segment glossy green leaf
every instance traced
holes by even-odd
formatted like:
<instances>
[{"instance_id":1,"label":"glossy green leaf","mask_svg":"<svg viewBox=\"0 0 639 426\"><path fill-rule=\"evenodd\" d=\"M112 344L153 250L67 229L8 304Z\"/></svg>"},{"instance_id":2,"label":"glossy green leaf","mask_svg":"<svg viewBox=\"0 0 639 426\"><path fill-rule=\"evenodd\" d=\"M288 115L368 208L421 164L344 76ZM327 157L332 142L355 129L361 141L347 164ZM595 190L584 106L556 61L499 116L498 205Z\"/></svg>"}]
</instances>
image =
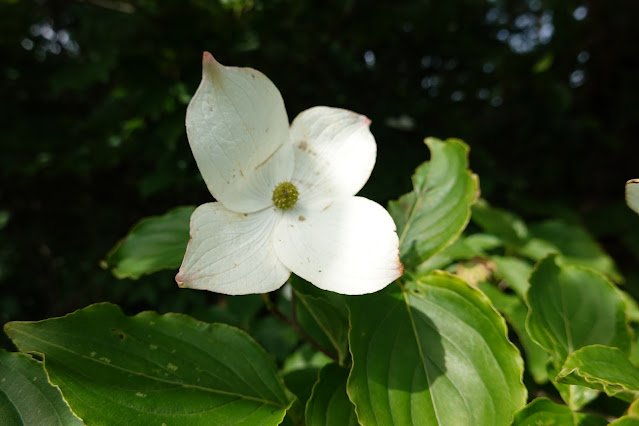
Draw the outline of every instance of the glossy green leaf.
<instances>
[{"instance_id":1,"label":"glossy green leaf","mask_svg":"<svg viewBox=\"0 0 639 426\"><path fill-rule=\"evenodd\" d=\"M541 346L548 351L559 368L569 354L582 347L595 344L618 347L625 353L629 353L631 340L625 314L625 307L621 296L612 283L599 273L590 269L568 264L559 264L557 255L551 255L538 263L530 278L530 288L527 295L530 311L527 321L527 327L532 338Z\"/></svg>"},{"instance_id":2,"label":"glossy green leaf","mask_svg":"<svg viewBox=\"0 0 639 426\"><path fill-rule=\"evenodd\" d=\"M516 414L512 426L595 426L606 425L607 421L603 418L595 415L573 412L568 406L556 404L547 398L537 398Z\"/></svg>"},{"instance_id":3,"label":"glossy green leaf","mask_svg":"<svg viewBox=\"0 0 639 426\"><path fill-rule=\"evenodd\" d=\"M569 355L558 374L557 379L564 383L585 386L604 391L608 396L615 396L630 402L639 396L639 369L630 362L626 354L616 348L599 345L592 345L580 349Z\"/></svg>"},{"instance_id":4,"label":"glossy green leaf","mask_svg":"<svg viewBox=\"0 0 639 426\"><path fill-rule=\"evenodd\" d=\"M454 425L508 425L514 412L525 405L526 390L522 383L523 362L517 349L508 341L506 323L492 307L487 297L455 276L440 271L436 271L403 288L392 286L381 292L349 299L352 326L349 336L354 364L348 384L348 394L355 405L360 423L368 425L425 424Z\"/></svg>"},{"instance_id":5,"label":"glossy green leaf","mask_svg":"<svg viewBox=\"0 0 639 426\"><path fill-rule=\"evenodd\" d=\"M395 221L399 237L401 258L407 268L416 266L456 240L468 223L470 215L470 206L477 200L479 189L477 177L468 170L468 146L460 140L454 139L441 140L428 137L425 141L431 152L431 160L418 167L413 176L413 191L400 197L397 201L390 202L388 208Z\"/></svg>"},{"instance_id":6,"label":"glossy green leaf","mask_svg":"<svg viewBox=\"0 0 639 426\"><path fill-rule=\"evenodd\" d=\"M569 384L557 381L556 378L560 370L561 369L551 362L547 365L549 378L552 384L559 393L563 401L574 411L579 411L588 404L598 398L600 394L598 390L589 387Z\"/></svg>"},{"instance_id":7,"label":"glossy green leaf","mask_svg":"<svg viewBox=\"0 0 639 426\"><path fill-rule=\"evenodd\" d=\"M307 426L331 426L335 425L346 426L357 426L358 424L355 408L349 399L346 391L346 387L349 371L335 364L330 364L323 367L319 374L319 379L313 388L312 394L306 405L306 413L305 417Z\"/></svg>"},{"instance_id":8,"label":"glossy green leaf","mask_svg":"<svg viewBox=\"0 0 639 426\"><path fill-rule=\"evenodd\" d=\"M106 265L111 268L114 275L119 278L132 278L136 279L145 274L149 274L163 269L178 268L182 261L189 238L189 229L190 217L195 208L191 206L177 207L161 216L156 216L143 219L131 229L128 235L115 246L107 256Z\"/></svg>"},{"instance_id":9,"label":"glossy green leaf","mask_svg":"<svg viewBox=\"0 0 639 426\"><path fill-rule=\"evenodd\" d=\"M319 332L321 338L317 339L328 349L334 350L338 357L340 364L344 363L349 356L348 347L348 312L344 296L339 294L320 289L298 277L294 276L290 281L296 296L298 311L298 316L301 324L313 337L317 337Z\"/></svg>"},{"instance_id":10,"label":"glossy green leaf","mask_svg":"<svg viewBox=\"0 0 639 426\"><path fill-rule=\"evenodd\" d=\"M528 309L524 302L517 295L506 294L491 284L487 283L480 283L479 287L489 298L494 307L500 312L511 326L517 335L519 341L525 352L525 365L527 370L536 382L542 384L548 381L547 369L548 357L546 351L533 341L525 327L525 323Z\"/></svg>"},{"instance_id":11,"label":"glossy green leaf","mask_svg":"<svg viewBox=\"0 0 639 426\"><path fill-rule=\"evenodd\" d=\"M596 397L597 391L590 388L559 383L554 378L569 354L582 347L595 344L615 346L628 353L630 349L630 332L626 322L625 307L619 293L612 283L597 271L580 266L560 263L558 255L551 255L538 263L530 278L530 288L527 294L527 299L530 309L526 325L531 337L549 353L551 362L549 369L553 383L571 409L577 410Z\"/></svg>"},{"instance_id":12,"label":"glossy green leaf","mask_svg":"<svg viewBox=\"0 0 639 426\"><path fill-rule=\"evenodd\" d=\"M542 250L538 241L536 249L531 250L532 244L521 249L521 253L530 257L534 260L538 260L553 252L561 253L566 263L586 266L600 271L615 281L621 281L622 278L612 258L604 252L593 237L583 227L558 220L548 220L529 226L531 238L545 242Z\"/></svg>"},{"instance_id":13,"label":"glossy green leaf","mask_svg":"<svg viewBox=\"0 0 639 426\"><path fill-rule=\"evenodd\" d=\"M206 324L180 314L160 315L154 312L144 312L132 317L125 316L117 306L104 303L91 306L63 317L36 322L11 322L4 329L20 350L42 354L45 368L52 383L59 387L74 412L87 423L96 422L103 424L278 424L283 418L290 403L288 394L271 358L244 332L224 324Z\"/></svg>"},{"instance_id":14,"label":"glossy green leaf","mask_svg":"<svg viewBox=\"0 0 639 426\"><path fill-rule=\"evenodd\" d=\"M26 354L18 353L11 353L0 349L0 423L7 425L82 425L81 421L73 415L69 407L63 399L58 389L49 383L41 362L37 361Z\"/></svg>"}]
</instances>

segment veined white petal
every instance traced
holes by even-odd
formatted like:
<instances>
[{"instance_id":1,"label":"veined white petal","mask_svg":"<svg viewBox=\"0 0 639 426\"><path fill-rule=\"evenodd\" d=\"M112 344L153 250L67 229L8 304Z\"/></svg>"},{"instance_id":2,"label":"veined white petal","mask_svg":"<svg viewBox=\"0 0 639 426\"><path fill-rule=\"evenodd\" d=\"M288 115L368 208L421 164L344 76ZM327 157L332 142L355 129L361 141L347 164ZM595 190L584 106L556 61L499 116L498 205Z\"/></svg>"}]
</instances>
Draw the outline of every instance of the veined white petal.
<instances>
[{"instance_id":1,"label":"veined white petal","mask_svg":"<svg viewBox=\"0 0 639 426\"><path fill-rule=\"evenodd\" d=\"M300 202L307 204L325 201L341 197L354 195L364 186L370 175L376 159L376 143L369 129L370 120L364 116L347 110L327 107L314 107L299 114L292 123L290 133L295 152L295 169L293 175L293 183L297 185L300 195Z\"/></svg>"},{"instance_id":2,"label":"veined white petal","mask_svg":"<svg viewBox=\"0 0 639 426\"><path fill-rule=\"evenodd\" d=\"M386 210L377 203L361 197L348 197L335 200L324 210L313 210L296 207L286 212L276 228L273 241L276 253L282 262L296 274L320 288L344 294L363 294L378 291L402 275L403 267L398 256L398 239L394 222Z\"/></svg>"},{"instance_id":3,"label":"veined white petal","mask_svg":"<svg viewBox=\"0 0 639 426\"><path fill-rule=\"evenodd\" d=\"M634 211L639 214L639 179L631 179L626 184L626 201L629 207Z\"/></svg>"},{"instance_id":4,"label":"veined white petal","mask_svg":"<svg viewBox=\"0 0 639 426\"><path fill-rule=\"evenodd\" d=\"M275 253L272 243L272 235L275 227L282 215L274 207L253 213L236 213L226 209L221 203L207 203L197 208L191 218L190 230L191 236L182 265L175 279L181 287L205 290L231 295L271 292L282 286L290 275L290 270L284 266Z\"/></svg>"},{"instance_id":5,"label":"veined white petal","mask_svg":"<svg viewBox=\"0 0 639 426\"><path fill-rule=\"evenodd\" d=\"M203 58L203 79L187 110L186 125L189 142L200 171L211 193L228 209L246 213L260 210L270 205L273 189L279 182L289 180L294 169L294 156L289 137L289 125L283 101L278 90L272 82L259 71L249 68L226 67L218 63L209 52L205 52Z\"/></svg>"}]
</instances>

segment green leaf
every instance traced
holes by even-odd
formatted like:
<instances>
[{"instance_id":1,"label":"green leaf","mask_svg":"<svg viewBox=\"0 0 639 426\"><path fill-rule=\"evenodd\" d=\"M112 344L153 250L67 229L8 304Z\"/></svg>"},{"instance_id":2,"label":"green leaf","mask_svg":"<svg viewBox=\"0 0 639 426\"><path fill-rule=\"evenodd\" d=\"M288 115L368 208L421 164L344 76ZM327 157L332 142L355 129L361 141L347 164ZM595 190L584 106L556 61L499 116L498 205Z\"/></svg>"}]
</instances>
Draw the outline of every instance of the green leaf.
<instances>
[{"instance_id":1,"label":"green leaf","mask_svg":"<svg viewBox=\"0 0 639 426\"><path fill-rule=\"evenodd\" d=\"M609 422L609 426L639 426L639 419L638 419L634 417L627 416L623 416L614 421L610 423Z\"/></svg>"},{"instance_id":2,"label":"green leaf","mask_svg":"<svg viewBox=\"0 0 639 426\"><path fill-rule=\"evenodd\" d=\"M553 252L561 253L566 263L586 266L600 271L616 282L622 281L622 277L611 257L605 253L592 236L583 227L558 220L549 220L529 226L532 239L543 241L545 249L541 250L537 249L531 250L531 245L521 249L521 253L530 257L534 260L538 260ZM541 243L538 241L537 246Z\"/></svg>"},{"instance_id":3,"label":"green leaf","mask_svg":"<svg viewBox=\"0 0 639 426\"><path fill-rule=\"evenodd\" d=\"M286 373L298 370L313 369L317 372L325 365L333 362L333 360L321 352L313 348L310 344L306 343L301 346L287 357L281 370Z\"/></svg>"},{"instance_id":4,"label":"green leaf","mask_svg":"<svg viewBox=\"0 0 639 426\"><path fill-rule=\"evenodd\" d=\"M323 368L320 372L318 381L313 388L312 395L306 406L306 413L305 417L307 426L331 426L335 425L346 426L357 426L358 424L354 406L348 398L346 387L349 371L335 364L329 364Z\"/></svg>"},{"instance_id":5,"label":"green leaf","mask_svg":"<svg viewBox=\"0 0 639 426\"><path fill-rule=\"evenodd\" d=\"M626 401L630 402L639 396L639 369L630 362L626 354L616 348L598 345L592 345L580 349L569 355L557 377L560 382L588 387L603 391L610 396L615 396Z\"/></svg>"},{"instance_id":6,"label":"green leaf","mask_svg":"<svg viewBox=\"0 0 639 426\"><path fill-rule=\"evenodd\" d=\"M322 353L312 348L309 344L303 345L286 359L282 371L287 388L291 390L297 398L287 414L285 421L288 419L297 424L304 424L304 413L306 404L311 395L313 387L317 381L319 372L322 367L334 361Z\"/></svg>"},{"instance_id":7,"label":"green leaf","mask_svg":"<svg viewBox=\"0 0 639 426\"><path fill-rule=\"evenodd\" d=\"M28 355L19 353L11 353L0 349L0 417L2 424L11 425L82 425L82 421L75 417L62 397L59 390L49 383L41 362L35 360Z\"/></svg>"},{"instance_id":8,"label":"green leaf","mask_svg":"<svg viewBox=\"0 0 639 426\"><path fill-rule=\"evenodd\" d=\"M526 358L525 367L532 376L536 383L542 384L547 382L548 378L546 366L548 362L548 355L540 346L533 341L525 327L526 318L528 309L524 302L518 297L514 295L504 293L489 283L479 283L479 289L487 295L495 307L505 318L517 335L519 341L525 352Z\"/></svg>"},{"instance_id":9,"label":"green leaf","mask_svg":"<svg viewBox=\"0 0 639 426\"><path fill-rule=\"evenodd\" d=\"M561 369L554 364L550 362L547 366L548 370L548 375L552 384L556 388L564 402L573 410L576 411L580 410L585 406L596 399L600 393L598 390L588 387L563 383L557 381L556 378L560 370Z\"/></svg>"},{"instance_id":10,"label":"green leaf","mask_svg":"<svg viewBox=\"0 0 639 426\"><path fill-rule=\"evenodd\" d=\"M523 244L528 238L528 230L523 220L515 214L505 210L490 206L485 200L481 199L472 206L472 221L481 227L487 233L492 234L500 238L507 244L513 246L517 246Z\"/></svg>"},{"instance_id":11,"label":"green leaf","mask_svg":"<svg viewBox=\"0 0 639 426\"><path fill-rule=\"evenodd\" d=\"M497 267L497 271L496 275L507 282L509 286L520 298L524 297L529 287L528 279L533 269L532 265L528 261L510 256L491 256L490 259L494 262Z\"/></svg>"},{"instance_id":12,"label":"green leaf","mask_svg":"<svg viewBox=\"0 0 639 426\"><path fill-rule=\"evenodd\" d=\"M342 366L349 356L348 347L348 312L344 296L336 293L322 290L294 275L290 280L298 302L299 321L303 327L311 336L316 337L320 333L319 341L329 349L334 349L338 356L339 361Z\"/></svg>"},{"instance_id":13,"label":"green leaf","mask_svg":"<svg viewBox=\"0 0 639 426\"><path fill-rule=\"evenodd\" d=\"M508 341L505 322L492 307L485 295L454 276L440 271L436 271L410 284L411 289L392 286L378 293L349 299L352 326L349 335L353 360L353 366L348 385L349 398L355 403L359 421L367 425L424 424L455 425L508 425L514 412L525 405L526 390L522 383L523 362L517 349Z\"/></svg>"},{"instance_id":14,"label":"green leaf","mask_svg":"<svg viewBox=\"0 0 639 426\"><path fill-rule=\"evenodd\" d=\"M567 426L571 425L578 426L593 426L606 425L607 421L599 416L574 412L570 410L567 406L557 404L546 398L536 398L524 408L518 412L515 416L512 426L558 426L556 425Z\"/></svg>"},{"instance_id":15,"label":"green leaf","mask_svg":"<svg viewBox=\"0 0 639 426\"><path fill-rule=\"evenodd\" d=\"M486 251L501 246L502 242L496 237L492 235L479 233L459 238L449 246L435 254L419 265L416 269L416 273L420 275L425 275L436 269L441 269L449 265L454 261L461 260L468 260L478 256L486 256Z\"/></svg>"},{"instance_id":16,"label":"green leaf","mask_svg":"<svg viewBox=\"0 0 639 426\"><path fill-rule=\"evenodd\" d=\"M632 322L639 323L639 304L631 295L626 292L619 290L620 293L626 305L626 312L628 319Z\"/></svg>"},{"instance_id":17,"label":"green leaf","mask_svg":"<svg viewBox=\"0 0 639 426\"><path fill-rule=\"evenodd\" d=\"M128 235L115 246L108 255L105 262L117 278L131 278L136 279L145 274L149 274L163 269L178 268L182 261L189 238L189 229L190 217L195 208L190 205L173 209L161 216L156 216L143 219L131 229Z\"/></svg>"},{"instance_id":18,"label":"green leaf","mask_svg":"<svg viewBox=\"0 0 639 426\"><path fill-rule=\"evenodd\" d=\"M575 411L596 397L596 391L590 388L559 383L554 378L570 353L584 346L599 344L618 347L626 353L630 351L630 333L626 320L624 303L619 293L612 283L597 271L580 266L559 263L560 257L556 255L551 255L538 263L530 278L530 288L527 294L527 300L530 308L526 326L531 337L549 353L552 365L549 366L553 383L566 403Z\"/></svg>"},{"instance_id":19,"label":"green leaf","mask_svg":"<svg viewBox=\"0 0 639 426\"><path fill-rule=\"evenodd\" d=\"M627 414L610 423L610 426L639 426L639 400L635 400L629 407L627 411Z\"/></svg>"},{"instance_id":20,"label":"green leaf","mask_svg":"<svg viewBox=\"0 0 639 426\"><path fill-rule=\"evenodd\" d=\"M629 328L626 323L624 302L616 288L601 274L593 270L575 265L559 264L557 255L551 255L538 263L530 278L530 288L526 297L531 310L527 320L527 327L532 338L550 354L557 367L561 366L569 354L582 347L595 344L618 347L625 353L629 353L631 340Z\"/></svg>"},{"instance_id":21,"label":"green leaf","mask_svg":"<svg viewBox=\"0 0 639 426\"><path fill-rule=\"evenodd\" d=\"M407 268L411 268L421 263L457 239L467 224L470 216L470 206L477 200L479 189L477 177L468 170L468 146L460 140L450 138L445 141L428 137L425 141L431 152L431 160L418 167L413 176L413 191L400 197L397 201L390 202L388 208L397 226L400 247L401 259Z\"/></svg>"},{"instance_id":22,"label":"green leaf","mask_svg":"<svg viewBox=\"0 0 639 426\"><path fill-rule=\"evenodd\" d=\"M11 322L5 326L6 332L20 350L42 354L45 368L52 383L59 387L74 412L87 423L116 424L278 424L283 418L290 403L288 394L271 358L244 332L224 324L206 324L180 314L160 315L154 312L144 312L132 317L126 317L117 306L104 303L90 306L63 317L36 322Z\"/></svg>"},{"instance_id":23,"label":"green leaf","mask_svg":"<svg viewBox=\"0 0 639 426\"><path fill-rule=\"evenodd\" d=\"M316 382L320 368L307 368L303 369L294 370L284 374L284 379L287 386L295 395L302 404L302 411L312 392L312 388Z\"/></svg>"}]
</instances>

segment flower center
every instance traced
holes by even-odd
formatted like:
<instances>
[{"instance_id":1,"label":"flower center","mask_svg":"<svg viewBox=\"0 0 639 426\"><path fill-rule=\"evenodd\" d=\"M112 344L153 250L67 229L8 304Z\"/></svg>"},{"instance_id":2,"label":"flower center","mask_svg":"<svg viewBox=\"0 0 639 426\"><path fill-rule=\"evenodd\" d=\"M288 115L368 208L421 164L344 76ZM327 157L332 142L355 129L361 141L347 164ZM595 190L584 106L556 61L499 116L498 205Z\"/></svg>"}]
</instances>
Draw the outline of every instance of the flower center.
<instances>
[{"instance_id":1,"label":"flower center","mask_svg":"<svg viewBox=\"0 0 639 426\"><path fill-rule=\"evenodd\" d=\"M272 199L275 206L283 210L291 209L296 203L298 199L299 194L296 187L293 183L286 181L288 182L282 182L277 185L274 190Z\"/></svg>"}]
</instances>

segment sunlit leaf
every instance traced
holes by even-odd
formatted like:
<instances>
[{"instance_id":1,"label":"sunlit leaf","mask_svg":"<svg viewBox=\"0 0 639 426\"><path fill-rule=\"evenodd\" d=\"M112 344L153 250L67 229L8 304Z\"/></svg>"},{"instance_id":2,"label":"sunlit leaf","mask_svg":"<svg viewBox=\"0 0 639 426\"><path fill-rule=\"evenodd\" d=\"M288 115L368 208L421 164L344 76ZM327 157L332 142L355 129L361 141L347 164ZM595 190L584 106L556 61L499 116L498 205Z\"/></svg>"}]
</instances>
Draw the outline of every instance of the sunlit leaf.
<instances>
[{"instance_id":1,"label":"sunlit leaf","mask_svg":"<svg viewBox=\"0 0 639 426\"><path fill-rule=\"evenodd\" d=\"M521 382L523 365L519 352L508 340L505 322L492 307L486 296L456 277L443 272L434 272L403 289L395 285L375 294L349 299L352 326L349 336L353 358L353 366L348 385L348 394L356 406L359 422L368 425L422 424L457 425L508 425L514 412L525 405L526 390Z\"/></svg>"},{"instance_id":2,"label":"sunlit leaf","mask_svg":"<svg viewBox=\"0 0 639 426\"><path fill-rule=\"evenodd\" d=\"M4 329L20 350L42 354L45 368L52 383L59 387L73 411L87 423L98 422L102 424L279 424L291 401L271 358L245 333L228 325L202 323L184 315L144 312L132 317L126 317L118 307L106 303L91 306L63 317L36 322L11 322Z\"/></svg>"},{"instance_id":3,"label":"sunlit leaf","mask_svg":"<svg viewBox=\"0 0 639 426\"><path fill-rule=\"evenodd\" d=\"M574 411L578 411L599 397L600 391L586 386L575 385L559 382L556 378L560 370L553 362L547 364L548 372L548 376L552 384L556 389L564 402Z\"/></svg>"},{"instance_id":4,"label":"sunlit leaf","mask_svg":"<svg viewBox=\"0 0 639 426\"><path fill-rule=\"evenodd\" d=\"M176 208L161 216L145 218L132 228L128 235L113 248L107 257L106 264L117 278L135 278L164 269L177 268L181 265L189 238L189 224L191 215L196 207L189 206Z\"/></svg>"},{"instance_id":5,"label":"sunlit leaf","mask_svg":"<svg viewBox=\"0 0 639 426\"><path fill-rule=\"evenodd\" d=\"M582 347L595 344L619 347L626 354L630 349L630 335L626 320L624 303L618 291L604 276L590 269L568 264L559 264L557 256L551 255L538 263L530 278L530 288L526 297L531 309L527 323L531 336L561 365L569 354Z\"/></svg>"},{"instance_id":6,"label":"sunlit leaf","mask_svg":"<svg viewBox=\"0 0 639 426\"><path fill-rule=\"evenodd\" d=\"M595 345L582 348L569 355L557 377L559 381L570 384L585 386L604 391L608 396L615 396L630 402L639 396L639 369L630 362L626 354L616 348L599 345Z\"/></svg>"},{"instance_id":7,"label":"sunlit leaf","mask_svg":"<svg viewBox=\"0 0 639 426\"><path fill-rule=\"evenodd\" d=\"M524 302L517 295L506 294L494 286L488 283L480 283L479 287L489 298L494 307L502 314L515 332L525 352L525 365L527 370L532 376L535 382L542 384L548 381L546 365L548 362L548 354L538 344L533 341L525 327L525 323L528 309Z\"/></svg>"},{"instance_id":8,"label":"sunlit leaf","mask_svg":"<svg viewBox=\"0 0 639 426\"><path fill-rule=\"evenodd\" d=\"M527 299L530 309L526 327L531 337L548 352L552 363L550 377L566 403L574 410L579 409L595 397L597 392L589 388L557 383L554 377L569 354L582 347L595 344L619 347L625 354L630 352L630 333L626 321L624 304L618 291L603 275L591 269L569 264L560 264L558 255L551 255L538 263L530 278L530 288L527 294Z\"/></svg>"},{"instance_id":9,"label":"sunlit leaf","mask_svg":"<svg viewBox=\"0 0 639 426\"><path fill-rule=\"evenodd\" d=\"M567 406L554 403L549 398L536 398L524 408L518 412L515 416L512 426L552 426L556 425L569 426L602 426L608 424L604 418L591 414L587 414L574 412Z\"/></svg>"},{"instance_id":10,"label":"sunlit leaf","mask_svg":"<svg viewBox=\"0 0 639 426\"><path fill-rule=\"evenodd\" d=\"M400 197L400 199L389 203L389 211L395 221L400 241L400 249L401 259L407 268L418 265L457 239L467 224L470 216L470 206L476 201L479 191L477 176L468 171L468 146L460 140L454 139L441 140L428 137L425 141L431 152L431 160L418 167L413 176L413 191Z\"/></svg>"}]
</instances>

